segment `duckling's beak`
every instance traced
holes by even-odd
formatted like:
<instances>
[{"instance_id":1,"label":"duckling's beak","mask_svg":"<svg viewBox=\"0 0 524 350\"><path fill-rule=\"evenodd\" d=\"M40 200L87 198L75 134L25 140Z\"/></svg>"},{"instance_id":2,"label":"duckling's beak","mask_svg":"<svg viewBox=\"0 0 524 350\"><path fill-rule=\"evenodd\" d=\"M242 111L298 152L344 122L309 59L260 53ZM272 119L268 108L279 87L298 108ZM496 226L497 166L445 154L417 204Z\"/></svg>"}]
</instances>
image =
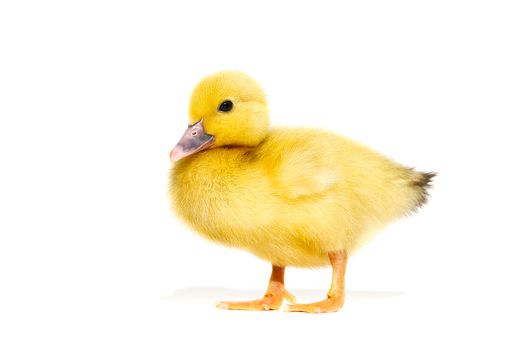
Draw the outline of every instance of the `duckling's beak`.
<instances>
[{"instance_id":1,"label":"duckling's beak","mask_svg":"<svg viewBox=\"0 0 524 350\"><path fill-rule=\"evenodd\" d=\"M194 124L189 126L178 143L172 150L170 154L170 158L173 163L187 156L203 150L211 146L215 140L214 136L207 134L204 129L203 124L203 119Z\"/></svg>"}]
</instances>

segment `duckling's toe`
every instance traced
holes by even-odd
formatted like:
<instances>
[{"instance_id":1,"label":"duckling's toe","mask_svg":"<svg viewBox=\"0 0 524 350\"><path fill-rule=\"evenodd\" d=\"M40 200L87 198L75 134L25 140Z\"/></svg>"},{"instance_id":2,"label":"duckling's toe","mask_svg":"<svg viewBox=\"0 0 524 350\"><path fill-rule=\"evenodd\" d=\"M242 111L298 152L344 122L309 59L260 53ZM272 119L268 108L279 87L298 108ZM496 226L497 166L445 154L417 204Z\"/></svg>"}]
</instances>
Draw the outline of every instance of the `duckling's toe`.
<instances>
[{"instance_id":1,"label":"duckling's toe","mask_svg":"<svg viewBox=\"0 0 524 350\"><path fill-rule=\"evenodd\" d=\"M296 312L317 313L315 314L322 313L335 312L339 310L343 306L344 302L344 295L340 296L328 296L328 298L322 301L313 303L305 304L296 304L288 305L285 311L290 312Z\"/></svg>"},{"instance_id":2,"label":"duckling's toe","mask_svg":"<svg viewBox=\"0 0 524 350\"><path fill-rule=\"evenodd\" d=\"M263 298L255 300L249 301L241 301L237 302L233 301L227 301L217 303L217 308L228 310L240 310L263 311L278 310L283 305L284 300L292 304L295 300L295 297L285 289L283 290L275 290L270 293L267 293Z\"/></svg>"},{"instance_id":3,"label":"duckling's toe","mask_svg":"<svg viewBox=\"0 0 524 350\"><path fill-rule=\"evenodd\" d=\"M281 301L271 299L273 298L268 298L264 297L264 298L256 300L248 301L242 301L236 302L232 301L220 302L217 305L218 308L228 310L242 310L261 311L278 310L283 302Z\"/></svg>"}]
</instances>

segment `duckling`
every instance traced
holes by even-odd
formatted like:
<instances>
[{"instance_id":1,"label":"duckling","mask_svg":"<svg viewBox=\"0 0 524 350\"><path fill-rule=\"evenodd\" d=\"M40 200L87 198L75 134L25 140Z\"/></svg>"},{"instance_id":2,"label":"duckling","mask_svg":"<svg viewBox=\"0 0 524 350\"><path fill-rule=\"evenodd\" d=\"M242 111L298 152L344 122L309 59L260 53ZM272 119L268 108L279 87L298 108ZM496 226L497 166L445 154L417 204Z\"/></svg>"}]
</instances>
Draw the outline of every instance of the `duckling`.
<instances>
[{"instance_id":1,"label":"duckling","mask_svg":"<svg viewBox=\"0 0 524 350\"><path fill-rule=\"evenodd\" d=\"M174 165L170 173L170 196L174 210L178 217L197 233L210 240L226 246L241 248L272 264L272 271L267 290L262 299L236 302L230 301L220 302L217 306L223 309L246 310L277 310L287 301L286 311L315 313L334 312L343 307L345 296L345 274L347 259L358 248L389 222L413 212L426 202L433 173L419 172L403 166L364 146L347 138L331 132L310 128L271 128L266 97L258 83L246 74L234 71L224 71L205 77L194 89L189 106L189 126L169 155ZM332 282L326 299L315 303L298 304L284 285L284 273L287 266L306 268L332 266Z\"/></svg>"}]
</instances>

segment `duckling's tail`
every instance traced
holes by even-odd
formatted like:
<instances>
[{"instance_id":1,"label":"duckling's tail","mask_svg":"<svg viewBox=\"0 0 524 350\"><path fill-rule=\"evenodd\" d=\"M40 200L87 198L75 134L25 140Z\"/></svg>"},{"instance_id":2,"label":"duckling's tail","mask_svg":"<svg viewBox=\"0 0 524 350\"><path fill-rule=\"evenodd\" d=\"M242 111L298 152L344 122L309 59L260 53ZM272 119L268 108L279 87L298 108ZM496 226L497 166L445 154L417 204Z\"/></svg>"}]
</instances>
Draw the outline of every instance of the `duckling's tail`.
<instances>
[{"instance_id":1,"label":"duckling's tail","mask_svg":"<svg viewBox=\"0 0 524 350\"><path fill-rule=\"evenodd\" d=\"M432 179L438 174L435 172L415 172L415 173L412 179L411 186L418 192L418 197L415 205L411 211L413 212L421 207L428 201L429 195L428 191L432 186Z\"/></svg>"}]
</instances>

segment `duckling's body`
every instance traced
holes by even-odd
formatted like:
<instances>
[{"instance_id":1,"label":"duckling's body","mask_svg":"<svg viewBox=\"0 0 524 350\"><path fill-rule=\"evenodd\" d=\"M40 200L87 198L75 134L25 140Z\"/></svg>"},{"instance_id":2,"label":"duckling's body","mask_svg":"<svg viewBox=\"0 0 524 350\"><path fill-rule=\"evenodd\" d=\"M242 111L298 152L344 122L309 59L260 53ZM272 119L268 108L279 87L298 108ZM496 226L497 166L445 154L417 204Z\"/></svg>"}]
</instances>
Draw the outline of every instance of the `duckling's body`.
<instances>
[{"instance_id":1,"label":"duckling's body","mask_svg":"<svg viewBox=\"0 0 524 350\"><path fill-rule=\"evenodd\" d=\"M328 252L338 250L352 251L383 225L413 210L425 200L424 179L425 175L399 165L366 147L333 133L311 129L276 128L271 130L263 141L256 147L220 147L201 152L180 160L172 170L171 189L176 211L183 220L203 236L219 243L247 250L259 257L279 266L313 267L329 264Z\"/></svg>"},{"instance_id":2,"label":"duckling's body","mask_svg":"<svg viewBox=\"0 0 524 350\"><path fill-rule=\"evenodd\" d=\"M171 173L170 193L175 211L189 226L205 237L222 244L247 250L259 257L272 263L272 273L267 292L262 299L245 302L223 302L218 305L224 309L271 310L280 308L284 299L294 302L294 298L284 287L284 270L286 266L313 267L331 264L333 271L332 283L327 299L316 303L288 305L288 311L317 312L336 312L344 303L344 276L348 256L382 226L412 211L426 201L426 190L433 174L417 172L402 166L371 150L342 136L322 130L301 128L270 128L268 108L263 91L253 79L239 72L220 72L206 78L196 86L191 98L190 106L189 127L171 153L172 161L177 162Z\"/></svg>"}]
</instances>

